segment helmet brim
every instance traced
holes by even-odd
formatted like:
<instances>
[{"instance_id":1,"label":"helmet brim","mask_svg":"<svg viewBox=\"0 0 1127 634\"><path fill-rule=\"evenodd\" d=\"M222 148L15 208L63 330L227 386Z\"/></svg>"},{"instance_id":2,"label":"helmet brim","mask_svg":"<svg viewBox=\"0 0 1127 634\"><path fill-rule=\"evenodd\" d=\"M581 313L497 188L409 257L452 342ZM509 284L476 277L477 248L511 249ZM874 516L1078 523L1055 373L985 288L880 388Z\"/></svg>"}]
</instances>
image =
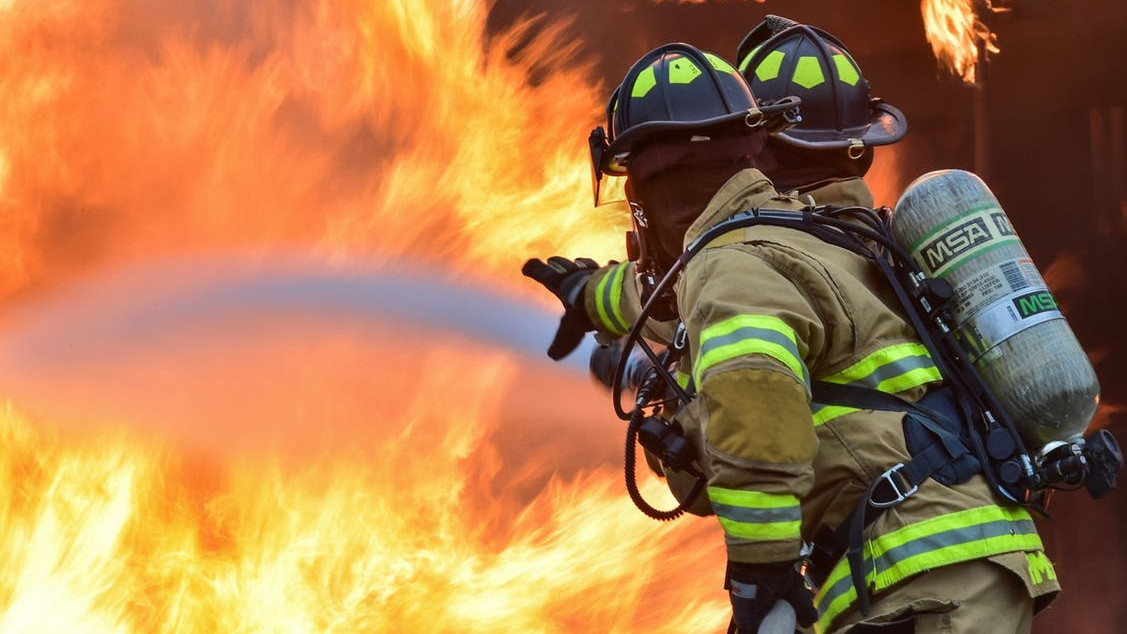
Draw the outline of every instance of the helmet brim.
<instances>
[{"instance_id":1,"label":"helmet brim","mask_svg":"<svg viewBox=\"0 0 1127 634\"><path fill-rule=\"evenodd\" d=\"M673 141L682 136L687 143L694 137L728 135L753 132L762 127L773 130L787 127L797 120L796 114L801 100L796 97L788 97L770 104L706 120L686 122L668 121L657 121L640 124L629 129L613 141L603 154L600 169L608 175L621 176L626 175L631 151L641 143L659 136Z\"/></svg>"},{"instance_id":2,"label":"helmet brim","mask_svg":"<svg viewBox=\"0 0 1127 634\"><path fill-rule=\"evenodd\" d=\"M867 147L887 145L897 142L907 133L907 121L905 115L897 108L879 99L873 99L871 103L871 118L869 124L841 131L829 130L804 130L797 127L778 133L780 140L792 145L808 149L829 149L848 148L860 143Z\"/></svg>"}]
</instances>

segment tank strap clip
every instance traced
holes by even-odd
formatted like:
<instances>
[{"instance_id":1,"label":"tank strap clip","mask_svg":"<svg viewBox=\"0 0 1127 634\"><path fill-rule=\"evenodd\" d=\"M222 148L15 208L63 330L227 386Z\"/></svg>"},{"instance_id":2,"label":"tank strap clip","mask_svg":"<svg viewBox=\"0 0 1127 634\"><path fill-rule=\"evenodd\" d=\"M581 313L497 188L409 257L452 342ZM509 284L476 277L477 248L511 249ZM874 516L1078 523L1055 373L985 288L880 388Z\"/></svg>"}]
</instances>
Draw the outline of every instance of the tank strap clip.
<instances>
[{"instance_id":1,"label":"tank strap clip","mask_svg":"<svg viewBox=\"0 0 1127 634\"><path fill-rule=\"evenodd\" d=\"M905 467L905 463L898 463L881 474L876 480L870 491L868 503L875 508L884 509L899 504L916 493L919 488L918 484L914 484L909 480L899 474ZM886 498L878 501L878 496Z\"/></svg>"}]
</instances>

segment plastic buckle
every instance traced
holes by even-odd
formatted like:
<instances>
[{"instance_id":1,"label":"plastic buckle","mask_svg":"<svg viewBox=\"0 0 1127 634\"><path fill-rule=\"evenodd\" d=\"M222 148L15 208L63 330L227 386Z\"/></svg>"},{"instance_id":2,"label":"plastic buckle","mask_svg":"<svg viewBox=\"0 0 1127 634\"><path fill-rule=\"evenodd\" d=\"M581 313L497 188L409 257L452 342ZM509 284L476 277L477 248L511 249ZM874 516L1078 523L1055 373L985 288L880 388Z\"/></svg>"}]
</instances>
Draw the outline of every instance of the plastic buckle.
<instances>
[{"instance_id":1,"label":"plastic buckle","mask_svg":"<svg viewBox=\"0 0 1127 634\"><path fill-rule=\"evenodd\" d=\"M895 496L891 501L880 501L874 500L871 494L867 503L876 508L886 508L897 505L918 491L918 485L914 485L905 491L902 485L892 476L904 468L904 463L899 463L886 471L878 477L877 482L881 480L887 481ZM876 486L874 483L873 492L875 492Z\"/></svg>"}]
</instances>

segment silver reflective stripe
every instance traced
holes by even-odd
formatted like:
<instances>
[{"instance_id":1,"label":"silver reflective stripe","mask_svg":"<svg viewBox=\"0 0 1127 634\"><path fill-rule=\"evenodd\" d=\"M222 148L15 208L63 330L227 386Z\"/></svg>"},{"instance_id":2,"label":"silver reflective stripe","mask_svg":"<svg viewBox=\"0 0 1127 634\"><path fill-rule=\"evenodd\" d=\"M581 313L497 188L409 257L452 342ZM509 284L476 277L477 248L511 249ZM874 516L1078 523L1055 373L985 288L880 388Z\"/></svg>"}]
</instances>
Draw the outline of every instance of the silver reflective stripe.
<instances>
[{"instance_id":1,"label":"silver reflective stripe","mask_svg":"<svg viewBox=\"0 0 1127 634\"><path fill-rule=\"evenodd\" d=\"M852 383L876 389L883 382L905 374L913 370L935 367L929 355L924 354L906 357L881 365L868 375Z\"/></svg>"},{"instance_id":2,"label":"silver reflective stripe","mask_svg":"<svg viewBox=\"0 0 1127 634\"><path fill-rule=\"evenodd\" d=\"M923 344L908 342L882 348L842 371L824 378L826 382L841 384L877 390L892 394L941 380L938 370ZM816 426L857 410L853 407L831 404L811 403L811 415Z\"/></svg>"},{"instance_id":3,"label":"silver reflective stripe","mask_svg":"<svg viewBox=\"0 0 1127 634\"><path fill-rule=\"evenodd\" d=\"M702 366L699 373L701 374L714 364L704 365L704 360L711 352L726 346L737 344L745 340L758 340L773 343L785 349L793 358L802 371L800 379L809 386L808 372L803 362L796 344L785 334L776 330L751 326L743 326L727 334L709 338L703 342L698 357ZM789 366L783 359L775 359L781 362Z\"/></svg>"},{"instance_id":4,"label":"silver reflective stripe","mask_svg":"<svg viewBox=\"0 0 1127 634\"><path fill-rule=\"evenodd\" d=\"M712 507L718 516L744 523L769 523L801 521L801 506L778 507L772 508L750 508L718 503L713 500Z\"/></svg>"},{"instance_id":5,"label":"silver reflective stripe","mask_svg":"<svg viewBox=\"0 0 1127 634\"><path fill-rule=\"evenodd\" d=\"M996 537L1019 535L1031 535L1037 532L1032 520L999 520L920 537L889 550L874 560L872 565L866 565L866 573L875 568L879 570L890 570L911 557L948 547Z\"/></svg>"},{"instance_id":6,"label":"silver reflective stripe","mask_svg":"<svg viewBox=\"0 0 1127 634\"><path fill-rule=\"evenodd\" d=\"M866 541L866 555L863 565L866 584L877 592L921 572L948 565L1014 551L1042 551L1043 545L1028 512L1021 509L987 506L944 514L916 523ZM820 614L818 630L823 631L856 600L848 561L844 558L836 562L815 599Z\"/></svg>"}]
</instances>

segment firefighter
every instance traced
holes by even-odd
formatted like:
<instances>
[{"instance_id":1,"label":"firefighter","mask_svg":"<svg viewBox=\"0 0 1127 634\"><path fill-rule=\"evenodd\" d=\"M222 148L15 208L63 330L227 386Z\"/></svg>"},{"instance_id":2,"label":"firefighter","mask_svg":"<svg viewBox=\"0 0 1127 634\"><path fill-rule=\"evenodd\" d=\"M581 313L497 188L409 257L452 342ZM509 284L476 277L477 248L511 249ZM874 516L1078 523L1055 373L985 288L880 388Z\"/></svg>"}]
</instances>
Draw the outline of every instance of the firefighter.
<instances>
[{"instance_id":1,"label":"firefighter","mask_svg":"<svg viewBox=\"0 0 1127 634\"><path fill-rule=\"evenodd\" d=\"M723 528L729 558L725 579L739 631L752 633L777 599L790 603L804 625L815 615L796 568L803 543L834 532L852 515L871 482L894 479L890 467L908 461L900 413L811 403L811 380L866 386L915 400L940 384L939 374L911 326L901 318L889 288L867 259L792 228L757 226L722 235L687 263L675 286L676 309L688 332L688 353L682 365L698 395L675 416L700 451L699 462L708 479L706 501ZM848 558L832 557L818 573L817 632L941 632L958 631L1028 632L1033 611L1057 592L1054 572L1027 511L998 504L980 475L949 487L931 479L875 519L865 532L860 588L853 582ZM760 115L772 106L756 105L742 76L717 57L680 43L652 50L629 70L608 107L609 143L597 167L605 173L628 175L630 198L642 248L660 266L668 267L684 246L735 212L757 207L798 211L804 203L778 194L758 166L761 160L779 165ZM629 324L613 303L627 288L628 265L615 265L596 278L593 263L556 259L547 264L531 259L524 271L561 296L567 315L581 315L606 334L621 334ZM845 80L843 63L831 55L820 66L825 79ZM783 31L766 39L745 67L751 69L756 57L795 35ZM857 604L871 593L871 604L863 613ZM814 30L817 45L830 41ZM859 77L843 47L836 46Z\"/></svg>"},{"instance_id":2,"label":"firefighter","mask_svg":"<svg viewBox=\"0 0 1127 634\"><path fill-rule=\"evenodd\" d=\"M874 198L862 178L872 164L873 147L894 143L902 138L908 125L900 110L871 95L870 88L851 54L840 41L822 30L769 15L741 43L737 53L738 67L758 98L771 100L789 96L801 97L803 121L799 125L769 137L761 160L778 189L826 204L871 206ZM1034 608L1041 609L1060 591L1050 564L1042 552L1031 523L1023 518L1033 548L983 559L960 554L958 566L942 558L925 569L935 569L896 586L895 581L907 575L896 568L911 569L910 558L888 559L888 579L873 584L879 589L892 588L877 594L869 614L863 616L846 594L824 583L817 597L821 630L836 622L838 629L853 623L907 622L900 628L906 632L942 631L949 622L953 631L1028 632ZM929 520L927 498L939 498L946 494L938 483L930 482L932 491L920 490L919 515L904 513L902 526L888 527L892 534L910 538L921 531L912 524L927 522L942 523L943 519ZM842 416L839 423L829 407L814 408L815 426L831 425L847 447L860 415ZM990 501L987 484L978 478L957 488L969 505ZM964 604L949 613L935 607L946 599ZM860 624L849 631L890 631ZM879 536L885 543L899 543L902 537ZM973 531L973 521L956 530ZM987 516L989 506L976 507Z\"/></svg>"},{"instance_id":3,"label":"firefighter","mask_svg":"<svg viewBox=\"0 0 1127 634\"><path fill-rule=\"evenodd\" d=\"M768 135L757 165L779 191L803 198L812 197L818 204L872 206L874 196L862 178L872 165L875 147L896 143L907 131L906 119L899 109L871 95L870 87L846 47L829 33L770 14L742 40L736 53L740 68L758 102L771 103L790 96L802 99L801 121L787 129ZM551 266L562 267L555 275L582 269L572 280L593 276L585 294L574 294L572 307L548 353L557 360L577 347L585 333L595 329L617 337L625 334L641 309L633 262L616 263L600 268L593 261L573 262L555 257ZM672 324L653 324L646 332L652 338L664 341L672 335Z\"/></svg>"}]
</instances>

